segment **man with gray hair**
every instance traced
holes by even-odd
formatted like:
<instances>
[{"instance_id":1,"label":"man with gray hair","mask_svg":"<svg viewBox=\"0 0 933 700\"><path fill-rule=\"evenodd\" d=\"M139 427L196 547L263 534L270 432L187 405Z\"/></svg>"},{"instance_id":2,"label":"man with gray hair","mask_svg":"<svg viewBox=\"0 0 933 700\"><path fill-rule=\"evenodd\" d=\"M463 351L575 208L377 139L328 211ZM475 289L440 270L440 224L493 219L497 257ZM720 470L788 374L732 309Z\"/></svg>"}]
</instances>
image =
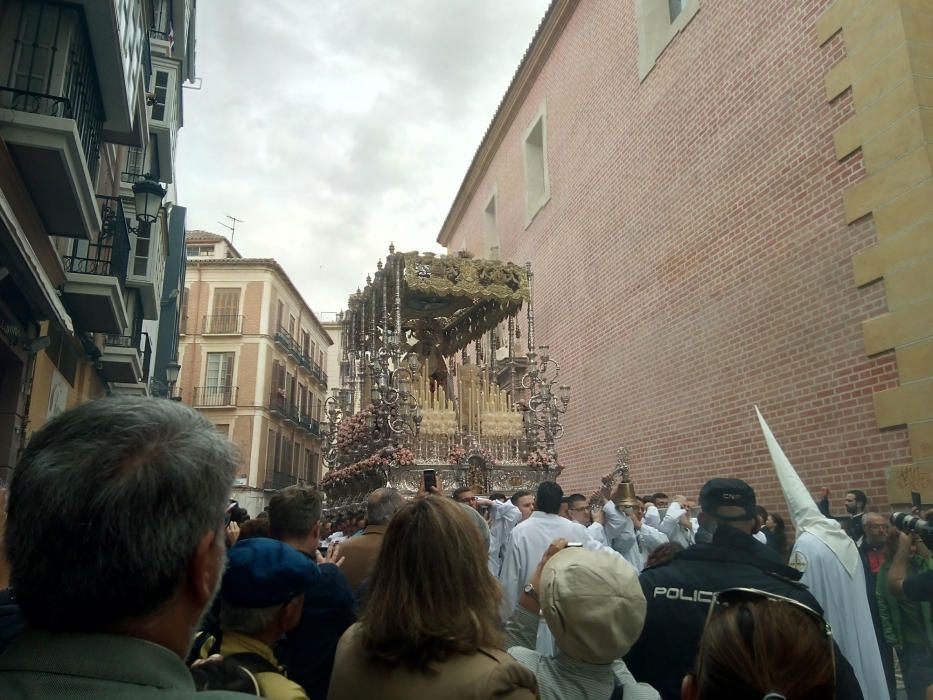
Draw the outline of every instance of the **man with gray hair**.
<instances>
[{"instance_id":1,"label":"man with gray hair","mask_svg":"<svg viewBox=\"0 0 933 700\"><path fill-rule=\"evenodd\" d=\"M225 566L224 513L238 460L234 446L197 412L173 401L144 398L110 398L83 405L57 416L32 437L14 472L10 488L5 543L11 567L11 583L28 627L0 657L0 696L6 700L23 698L130 697L201 698L183 661L201 617L216 593ZM237 694L216 691L209 697L236 699Z\"/></svg>"},{"instance_id":2,"label":"man with gray hair","mask_svg":"<svg viewBox=\"0 0 933 700\"><path fill-rule=\"evenodd\" d=\"M367 526L359 537L350 538L340 544L340 554L344 559L341 569L356 595L359 591L361 586L369 577L380 552L383 536L390 520L405 501L395 488L379 488L371 493L367 502Z\"/></svg>"}]
</instances>

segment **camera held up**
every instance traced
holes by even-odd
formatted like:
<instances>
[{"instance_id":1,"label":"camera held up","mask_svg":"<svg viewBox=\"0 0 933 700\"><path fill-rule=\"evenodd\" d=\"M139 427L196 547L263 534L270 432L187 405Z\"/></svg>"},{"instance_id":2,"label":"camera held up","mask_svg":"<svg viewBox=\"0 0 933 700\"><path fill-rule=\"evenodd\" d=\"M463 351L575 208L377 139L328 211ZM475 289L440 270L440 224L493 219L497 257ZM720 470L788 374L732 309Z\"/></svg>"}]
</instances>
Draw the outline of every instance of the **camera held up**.
<instances>
[{"instance_id":1,"label":"camera held up","mask_svg":"<svg viewBox=\"0 0 933 700\"><path fill-rule=\"evenodd\" d=\"M916 515L904 512L893 512L889 520L893 526L902 532L909 534L918 534L927 547L933 549L933 524Z\"/></svg>"}]
</instances>

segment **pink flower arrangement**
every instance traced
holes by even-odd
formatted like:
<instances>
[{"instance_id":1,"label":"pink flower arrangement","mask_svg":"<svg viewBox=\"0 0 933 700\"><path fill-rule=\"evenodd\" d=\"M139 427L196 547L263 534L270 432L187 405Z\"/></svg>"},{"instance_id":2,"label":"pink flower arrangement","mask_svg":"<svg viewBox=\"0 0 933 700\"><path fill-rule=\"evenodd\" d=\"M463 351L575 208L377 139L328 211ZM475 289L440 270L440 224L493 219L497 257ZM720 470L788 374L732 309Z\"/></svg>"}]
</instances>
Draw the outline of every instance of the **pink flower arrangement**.
<instances>
[{"instance_id":1,"label":"pink flower arrangement","mask_svg":"<svg viewBox=\"0 0 933 700\"><path fill-rule=\"evenodd\" d=\"M409 466L414 464L415 460L415 454L409 449L404 447L397 450L394 455L395 462L400 466Z\"/></svg>"},{"instance_id":2,"label":"pink flower arrangement","mask_svg":"<svg viewBox=\"0 0 933 700\"><path fill-rule=\"evenodd\" d=\"M336 467L331 469L321 480L321 486L327 486L353 482L373 476L380 475L389 465L389 459L380 452L358 462L342 468Z\"/></svg>"},{"instance_id":3,"label":"pink flower arrangement","mask_svg":"<svg viewBox=\"0 0 933 700\"><path fill-rule=\"evenodd\" d=\"M540 447L529 453L527 461L528 466L534 468L543 468L549 466L551 463L550 455Z\"/></svg>"},{"instance_id":4,"label":"pink flower arrangement","mask_svg":"<svg viewBox=\"0 0 933 700\"><path fill-rule=\"evenodd\" d=\"M459 464L462 459L466 453L466 449L461 446L454 446L448 454L447 460L448 464L454 465Z\"/></svg>"},{"instance_id":5,"label":"pink flower arrangement","mask_svg":"<svg viewBox=\"0 0 933 700\"><path fill-rule=\"evenodd\" d=\"M356 414L340 421L337 429L336 446L338 450L345 452L364 447L369 443L370 432L367 418L374 412L371 405Z\"/></svg>"}]
</instances>

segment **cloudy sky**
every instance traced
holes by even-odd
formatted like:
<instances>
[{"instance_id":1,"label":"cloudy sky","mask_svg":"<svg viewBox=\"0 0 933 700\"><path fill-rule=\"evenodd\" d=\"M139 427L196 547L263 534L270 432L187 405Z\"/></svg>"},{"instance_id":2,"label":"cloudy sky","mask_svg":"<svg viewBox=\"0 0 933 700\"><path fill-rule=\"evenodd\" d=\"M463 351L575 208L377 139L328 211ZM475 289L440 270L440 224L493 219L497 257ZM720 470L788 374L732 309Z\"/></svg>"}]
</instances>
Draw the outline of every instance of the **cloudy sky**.
<instances>
[{"instance_id":1,"label":"cloudy sky","mask_svg":"<svg viewBox=\"0 0 933 700\"><path fill-rule=\"evenodd\" d=\"M228 234L220 224L228 213L245 222L237 225L234 243L245 257L276 257L316 312L338 311L393 241L401 249L440 250L434 241L473 155L544 12L549 0L262 0L202 0L198 3L196 72L202 79L202 90L186 89L177 167L180 203L188 207L188 227Z\"/></svg>"}]
</instances>

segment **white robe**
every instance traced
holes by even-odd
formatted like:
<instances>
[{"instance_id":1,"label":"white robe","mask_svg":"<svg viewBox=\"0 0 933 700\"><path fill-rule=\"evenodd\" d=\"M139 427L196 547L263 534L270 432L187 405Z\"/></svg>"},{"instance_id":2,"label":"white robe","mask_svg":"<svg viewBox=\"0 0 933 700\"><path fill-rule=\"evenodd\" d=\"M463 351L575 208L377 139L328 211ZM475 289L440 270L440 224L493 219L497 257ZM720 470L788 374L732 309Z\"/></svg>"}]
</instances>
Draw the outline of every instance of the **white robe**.
<instances>
[{"instance_id":1,"label":"white robe","mask_svg":"<svg viewBox=\"0 0 933 700\"><path fill-rule=\"evenodd\" d=\"M489 569L494 576L498 577L501 567L502 560L508 540L512 530L522 519L522 514L519 508L509 501L501 502L493 500L491 504L491 520L489 528L490 535L489 558Z\"/></svg>"},{"instance_id":2,"label":"white robe","mask_svg":"<svg viewBox=\"0 0 933 700\"><path fill-rule=\"evenodd\" d=\"M580 542L590 549L597 549L601 546L591 539L586 529L580 524L557 515L535 511L529 518L519 523L512 529L499 577L503 590L502 619L507 622L517 605L520 595L550 544L556 539L564 538L572 542ZM548 656L556 654L556 645L542 615L539 627L536 650Z\"/></svg>"},{"instance_id":3,"label":"white robe","mask_svg":"<svg viewBox=\"0 0 933 700\"><path fill-rule=\"evenodd\" d=\"M603 506L603 512L605 519L604 529L610 547L617 552L640 573L643 569L650 552L659 545L668 542L668 537L654 527L646 524L643 519L641 530L636 531L632 520L626 514L620 513L614 503L610 501Z\"/></svg>"},{"instance_id":4,"label":"white robe","mask_svg":"<svg viewBox=\"0 0 933 700\"><path fill-rule=\"evenodd\" d=\"M805 584L823 608L825 618L832 628L833 636L843 654L852 666L866 700L889 700L888 689L867 598L865 576L860 567L852 577L832 550L814 534L802 531L797 537L790 559L790 564L802 572L801 583Z\"/></svg>"},{"instance_id":5,"label":"white robe","mask_svg":"<svg viewBox=\"0 0 933 700\"><path fill-rule=\"evenodd\" d=\"M582 542L591 548L595 545L584 527L580 524L557 515L535 511L529 518L517 524L512 530L501 569L499 578L502 584L507 613L503 619L507 620L511 615L526 584L549 546L555 539L564 538L573 542Z\"/></svg>"},{"instance_id":6,"label":"white robe","mask_svg":"<svg viewBox=\"0 0 933 700\"><path fill-rule=\"evenodd\" d=\"M664 517L661 521L658 527L659 531L667 536L670 542L679 544L685 549L691 546L695 543L695 538L694 534L696 526L691 518L691 528L685 528L680 525L679 521L681 517L686 511L677 501L670 502L670 504Z\"/></svg>"},{"instance_id":7,"label":"white robe","mask_svg":"<svg viewBox=\"0 0 933 700\"><path fill-rule=\"evenodd\" d=\"M857 548L838 522L823 516L805 485L781 448L757 407L756 412L798 535L788 563L802 573L801 583L806 584L823 609L825 618L832 627L833 636L843 654L849 662L859 683L865 700L890 700L873 623L868 605L865 576Z\"/></svg>"}]
</instances>

